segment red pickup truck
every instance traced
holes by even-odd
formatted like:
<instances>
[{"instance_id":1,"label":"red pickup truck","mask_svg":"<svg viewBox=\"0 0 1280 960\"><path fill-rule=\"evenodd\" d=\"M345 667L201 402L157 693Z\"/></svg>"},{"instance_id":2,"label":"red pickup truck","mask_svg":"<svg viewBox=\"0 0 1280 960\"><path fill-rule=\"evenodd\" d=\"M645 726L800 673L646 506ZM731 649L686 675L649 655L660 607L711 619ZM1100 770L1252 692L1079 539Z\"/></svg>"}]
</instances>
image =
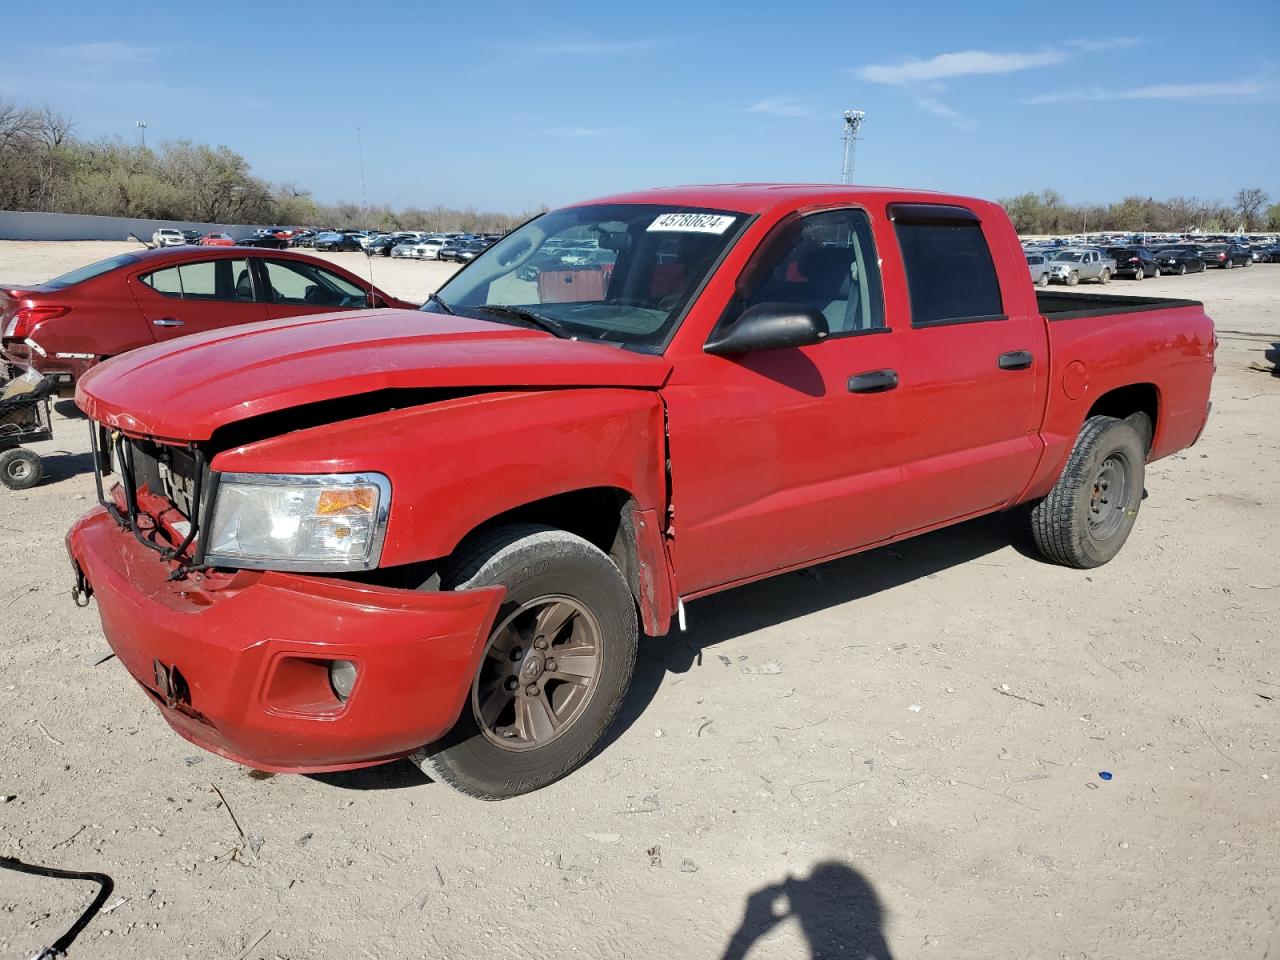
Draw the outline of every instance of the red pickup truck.
<instances>
[{"instance_id":1,"label":"red pickup truck","mask_svg":"<svg viewBox=\"0 0 1280 960\"><path fill-rule=\"evenodd\" d=\"M229 759L271 771L336 771L410 756L433 777L478 798L501 798L539 788L574 770L595 747L626 694L641 632L660 637L695 598L978 516L1027 504L1036 544L1049 560L1084 569L1112 559L1132 530L1144 493L1144 464L1194 444L1207 421L1215 345L1213 325L1198 302L1034 290L1012 224L994 203L927 192L823 186L746 185L663 189L608 198L545 213L501 240L450 280L422 309L337 313L215 331L137 350L92 369L79 383L77 401L90 418L100 503L67 534L81 603L94 595L112 649L180 735Z\"/></svg>"}]
</instances>

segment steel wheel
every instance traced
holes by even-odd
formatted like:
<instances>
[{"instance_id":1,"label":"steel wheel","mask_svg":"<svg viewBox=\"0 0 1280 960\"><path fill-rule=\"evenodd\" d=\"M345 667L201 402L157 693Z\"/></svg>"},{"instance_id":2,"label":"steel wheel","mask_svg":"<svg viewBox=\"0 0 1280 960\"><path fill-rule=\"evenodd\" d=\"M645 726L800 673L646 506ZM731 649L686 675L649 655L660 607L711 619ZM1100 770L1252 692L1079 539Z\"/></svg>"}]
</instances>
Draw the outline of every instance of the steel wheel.
<instances>
[{"instance_id":1,"label":"steel wheel","mask_svg":"<svg viewBox=\"0 0 1280 960\"><path fill-rule=\"evenodd\" d=\"M1127 459L1121 453L1115 452L1101 463L1092 481L1088 520L1090 535L1098 540L1106 540L1116 532L1123 522L1129 491L1129 472Z\"/></svg>"},{"instance_id":2,"label":"steel wheel","mask_svg":"<svg viewBox=\"0 0 1280 960\"><path fill-rule=\"evenodd\" d=\"M601 665L600 649L601 631L595 616L582 604L569 596L548 595L523 603L498 624L490 639L484 661L473 685L471 703L478 727L489 741L506 750L523 751L547 745L572 725L593 696Z\"/></svg>"}]
</instances>

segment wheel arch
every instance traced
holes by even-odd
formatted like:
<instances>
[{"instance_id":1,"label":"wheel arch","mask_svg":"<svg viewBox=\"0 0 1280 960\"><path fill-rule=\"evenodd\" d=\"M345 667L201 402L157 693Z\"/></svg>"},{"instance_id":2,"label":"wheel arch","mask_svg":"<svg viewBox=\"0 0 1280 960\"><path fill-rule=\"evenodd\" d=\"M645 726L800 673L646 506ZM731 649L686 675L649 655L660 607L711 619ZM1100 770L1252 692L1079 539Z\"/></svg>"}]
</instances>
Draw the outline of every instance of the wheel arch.
<instances>
[{"instance_id":1,"label":"wheel arch","mask_svg":"<svg viewBox=\"0 0 1280 960\"><path fill-rule=\"evenodd\" d=\"M1160 428L1160 391L1155 383L1141 382L1115 387L1100 395L1092 404L1085 416L1085 420L1097 416L1108 416L1125 421L1137 414L1146 414L1151 426L1151 433L1143 437L1147 455L1151 453Z\"/></svg>"},{"instance_id":2,"label":"wheel arch","mask_svg":"<svg viewBox=\"0 0 1280 960\"><path fill-rule=\"evenodd\" d=\"M505 510L477 523L457 539L452 550L496 527L530 523L553 527L580 536L604 552L620 570L638 606L645 632L653 637L665 634L669 627L675 603L671 577L656 511L643 508L631 491L616 486L600 485L579 488L533 499Z\"/></svg>"}]
</instances>

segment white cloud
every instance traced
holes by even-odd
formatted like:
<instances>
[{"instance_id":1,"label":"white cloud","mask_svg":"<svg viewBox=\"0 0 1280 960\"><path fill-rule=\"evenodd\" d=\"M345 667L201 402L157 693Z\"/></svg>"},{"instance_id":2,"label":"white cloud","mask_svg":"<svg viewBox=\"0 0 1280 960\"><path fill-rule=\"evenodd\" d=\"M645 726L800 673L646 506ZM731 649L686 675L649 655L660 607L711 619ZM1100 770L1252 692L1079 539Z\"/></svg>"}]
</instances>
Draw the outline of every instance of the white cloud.
<instances>
[{"instance_id":1,"label":"white cloud","mask_svg":"<svg viewBox=\"0 0 1280 960\"><path fill-rule=\"evenodd\" d=\"M912 95L912 100L917 106L946 120L954 126L961 129L974 129L976 125L972 118L951 107L934 97L922 95Z\"/></svg>"},{"instance_id":2,"label":"white cloud","mask_svg":"<svg viewBox=\"0 0 1280 960\"><path fill-rule=\"evenodd\" d=\"M526 54L541 56L601 56L639 51L657 46L665 41L658 39L648 39L617 41L608 40L581 39L540 43L517 43L506 45L509 49Z\"/></svg>"},{"instance_id":3,"label":"white cloud","mask_svg":"<svg viewBox=\"0 0 1280 960\"><path fill-rule=\"evenodd\" d=\"M812 107L785 96L776 96L762 99L740 110L739 112L754 113L783 118L811 118L815 115Z\"/></svg>"},{"instance_id":4,"label":"white cloud","mask_svg":"<svg viewBox=\"0 0 1280 960\"><path fill-rule=\"evenodd\" d=\"M1130 48L1141 44L1145 42L1143 38L1131 36L1118 36L1101 39L1077 39L1066 41L1066 45L1075 49L1086 52L1097 52L1118 49Z\"/></svg>"},{"instance_id":5,"label":"white cloud","mask_svg":"<svg viewBox=\"0 0 1280 960\"><path fill-rule=\"evenodd\" d=\"M869 65L856 69L856 75L869 82L899 86L971 76L1005 74L1062 63L1069 58L1062 50L1047 48L1036 52L1008 53L974 50L940 54L927 60L912 58L897 64Z\"/></svg>"},{"instance_id":6,"label":"white cloud","mask_svg":"<svg viewBox=\"0 0 1280 960\"><path fill-rule=\"evenodd\" d=\"M618 135L627 132L620 128L613 128L578 126L550 128L544 131L547 136L570 138L592 138Z\"/></svg>"},{"instance_id":7,"label":"white cloud","mask_svg":"<svg viewBox=\"0 0 1280 960\"><path fill-rule=\"evenodd\" d=\"M1261 95L1270 91L1269 85L1258 79L1245 80L1153 85L1121 90L1108 90L1101 88L1085 88L1042 94L1020 99L1019 103L1035 106L1068 102L1095 101L1162 100L1166 101L1226 99Z\"/></svg>"},{"instance_id":8,"label":"white cloud","mask_svg":"<svg viewBox=\"0 0 1280 960\"><path fill-rule=\"evenodd\" d=\"M157 52L154 47L115 41L53 46L45 48L46 54L51 58L67 64L86 69L123 67L143 64L153 61L156 57Z\"/></svg>"}]
</instances>

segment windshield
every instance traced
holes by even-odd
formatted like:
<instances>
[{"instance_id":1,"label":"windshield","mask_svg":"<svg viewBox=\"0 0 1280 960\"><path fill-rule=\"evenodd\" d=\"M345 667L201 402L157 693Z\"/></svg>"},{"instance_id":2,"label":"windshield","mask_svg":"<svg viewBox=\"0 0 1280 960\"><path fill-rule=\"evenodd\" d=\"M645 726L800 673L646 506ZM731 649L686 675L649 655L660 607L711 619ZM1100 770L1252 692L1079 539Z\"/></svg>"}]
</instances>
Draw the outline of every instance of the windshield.
<instances>
[{"instance_id":1,"label":"windshield","mask_svg":"<svg viewBox=\"0 0 1280 960\"><path fill-rule=\"evenodd\" d=\"M452 311L485 319L509 320L515 314L486 307L514 307L553 321L574 337L615 343L654 352L662 348L689 301L750 218L741 213L650 204L599 204L557 210L535 219L488 248L438 292ZM445 309L432 300L421 309L435 313Z\"/></svg>"},{"instance_id":2,"label":"windshield","mask_svg":"<svg viewBox=\"0 0 1280 960\"><path fill-rule=\"evenodd\" d=\"M136 261L138 258L136 254L123 254L76 269L45 282L42 286L53 289L63 289L99 276L117 268Z\"/></svg>"},{"instance_id":3,"label":"windshield","mask_svg":"<svg viewBox=\"0 0 1280 960\"><path fill-rule=\"evenodd\" d=\"M1083 254L1078 252L1063 252L1055 255L1053 259L1056 261L1079 262L1082 258Z\"/></svg>"}]
</instances>

